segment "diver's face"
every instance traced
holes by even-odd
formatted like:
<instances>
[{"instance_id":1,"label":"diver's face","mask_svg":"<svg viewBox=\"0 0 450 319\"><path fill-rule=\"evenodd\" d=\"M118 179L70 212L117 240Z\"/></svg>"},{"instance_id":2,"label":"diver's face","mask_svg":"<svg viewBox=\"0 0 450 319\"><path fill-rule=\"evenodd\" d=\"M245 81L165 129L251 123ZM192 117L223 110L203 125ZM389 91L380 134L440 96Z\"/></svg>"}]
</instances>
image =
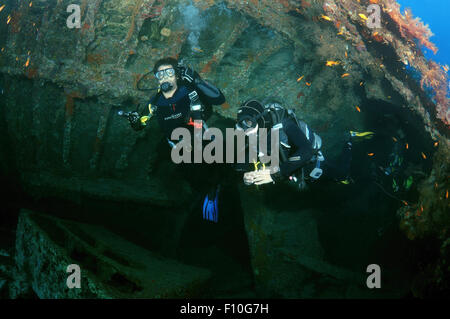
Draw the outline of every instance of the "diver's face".
<instances>
[{"instance_id":1,"label":"diver's face","mask_svg":"<svg viewBox=\"0 0 450 319\"><path fill-rule=\"evenodd\" d=\"M154 74L158 80L160 85L166 82L171 84L173 88L176 88L177 86L176 80L175 71L174 67L171 65L162 65L156 70L158 71Z\"/></svg>"}]
</instances>

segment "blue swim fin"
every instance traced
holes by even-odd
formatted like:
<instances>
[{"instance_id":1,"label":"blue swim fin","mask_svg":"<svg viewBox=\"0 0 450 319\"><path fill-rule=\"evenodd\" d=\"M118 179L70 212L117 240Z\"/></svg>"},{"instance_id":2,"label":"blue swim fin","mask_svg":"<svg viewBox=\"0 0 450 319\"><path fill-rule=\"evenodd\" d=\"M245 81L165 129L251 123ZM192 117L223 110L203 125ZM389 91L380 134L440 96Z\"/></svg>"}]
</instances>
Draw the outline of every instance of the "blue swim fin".
<instances>
[{"instance_id":1,"label":"blue swim fin","mask_svg":"<svg viewBox=\"0 0 450 319\"><path fill-rule=\"evenodd\" d=\"M203 219L215 222L216 224L218 221L218 197L220 189L220 185L218 185L214 192L211 194L207 194L204 200L203 207Z\"/></svg>"}]
</instances>

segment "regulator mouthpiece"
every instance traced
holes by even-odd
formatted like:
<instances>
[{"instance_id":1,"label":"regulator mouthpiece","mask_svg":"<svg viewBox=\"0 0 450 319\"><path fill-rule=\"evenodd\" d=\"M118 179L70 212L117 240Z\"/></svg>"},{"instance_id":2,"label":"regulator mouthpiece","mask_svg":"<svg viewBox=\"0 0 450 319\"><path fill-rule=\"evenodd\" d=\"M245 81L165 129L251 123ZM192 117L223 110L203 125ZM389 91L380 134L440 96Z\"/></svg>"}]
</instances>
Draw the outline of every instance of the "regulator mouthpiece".
<instances>
[{"instance_id":1,"label":"regulator mouthpiece","mask_svg":"<svg viewBox=\"0 0 450 319\"><path fill-rule=\"evenodd\" d=\"M173 90L173 85L171 83L167 82L163 82L160 86L162 91L165 92L167 92L171 90L172 88Z\"/></svg>"}]
</instances>

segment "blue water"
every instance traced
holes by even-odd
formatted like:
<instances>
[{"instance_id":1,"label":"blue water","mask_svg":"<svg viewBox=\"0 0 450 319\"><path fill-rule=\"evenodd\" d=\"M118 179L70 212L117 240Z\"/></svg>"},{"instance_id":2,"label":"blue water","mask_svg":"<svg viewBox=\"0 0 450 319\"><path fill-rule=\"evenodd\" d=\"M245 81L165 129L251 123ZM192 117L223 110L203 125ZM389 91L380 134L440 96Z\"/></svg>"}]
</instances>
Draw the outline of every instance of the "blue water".
<instances>
[{"instance_id":1,"label":"blue water","mask_svg":"<svg viewBox=\"0 0 450 319\"><path fill-rule=\"evenodd\" d=\"M431 30L435 34L430 39L438 48L438 52L435 54L430 50L423 48L423 52L428 59L432 59L443 65L448 64L450 65L450 39L449 30L450 0L396 0L401 6L402 14L405 8L411 8L414 17L420 17L424 24L428 24Z\"/></svg>"}]
</instances>

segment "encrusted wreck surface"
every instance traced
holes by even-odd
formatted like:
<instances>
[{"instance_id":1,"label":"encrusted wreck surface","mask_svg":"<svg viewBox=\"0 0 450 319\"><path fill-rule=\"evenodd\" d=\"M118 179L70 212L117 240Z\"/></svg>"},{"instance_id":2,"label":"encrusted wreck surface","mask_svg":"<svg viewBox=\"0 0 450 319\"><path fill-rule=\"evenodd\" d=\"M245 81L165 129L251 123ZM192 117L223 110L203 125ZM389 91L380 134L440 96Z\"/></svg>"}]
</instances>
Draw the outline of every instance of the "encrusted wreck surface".
<instances>
[{"instance_id":1,"label":"encrusted wreck surface","mask_svg":"<svg viewBox=\"0 0 450 319\"><path fill-rule=\"evenodd\" d=\"M190 298L198 296L211 274L209 270L182 264L174 260L167 259L139 247L108 231L104 228L66 221L24 210L20 214L17 232L16 257L17 272L28 275L27 280L22 279L24 284L28 283L39 298ZM69 289L67 285L67 278L72 273L67 273L67 266L77 264L81 270L80 288Z\"/></svg>"},{"instance_id":2,"label":"encrusted wreck surface","mask_svg":"<svg viewBox=\"0 0 450 319\"><path fill-rule=\"evenodd\" d=\"M449 110L447 86L448 78L441 66L424 58L416 41L434 50L428 28L410 14L401 14L395 1L273 0L234 1L198 0L109 0L81 1L81 28L69 29L66 25L68 0L56 1L36 0L31 3L10 0L0 14L2 21L10 18L10 23L0 23L1 143L12 151L0 153L2 173L17 170L24 189L35 198L58 198L80 203L86 200L123 202L151 206L157 223L179 235L188 212L178 215L178 211L191 205L192 198L199 195L181 178L172 164L158 128L153 125L138 133L131 130L126 120L116 115L119 109L134 110L139 103L142 112L151 93L136 90L141 77L148 88L156 86L156 82L144 76L150 71L155 61L164 56L182 57L205 78L216 84L227 98L227 102L216 110L218 115L213 118L218 127L232 126L238 105L252 96L277 96L319 133L324 142L324 151L331 157L337 154L346 130L371 130L377 115L384 122L395 111L404 110L398 129L423 136L421 142L410 143L408 134L401 140L420 162L413 164L423 171L414 176L418 197L397 210L400 225L409 239L416 240L430 236L438 239L442 254L430 268L439 267L432 284L446 289L442 281L447 275L449 230L448 207ZM258 234L268 235L273 224L269 222L273 212L259 215L242 200L245 226L249 241L253 271L259 295L291 297L300 294L299 290L280 292L291 276L279 285L269 278L260 261L266 250ZM341 268L329 265L320 252L323 247L316 241L305 243L305 237L293 234L294 248L276 247L277 254L284 254L287 249L294 264L311 269L318 263L321 272L344 282L353 275L340 278ZM380 28L367 28L365 16L367 4L381 5L383 22ZM299 206L300 217L278 221L277 230L295 222L314 226L316 214ZM138 212L110 222L111 227L140 220ZM157 216L156 210L177 210L174 216ZM386 139L400 139L395 130L386 130ZM346 289L344 284L335 294L352 295ZM417 288L414 293L420 296L426 288ZM169 243L169 250L176 250L176 243ZM280 233L275 229L273 236L279 239ZM241 189L241 199L249 195ZM135 233L145 234L143 226ZM280 261L280 272L287 266ZM67 212L72 219L76 214Z\"/></svg>"}]
</instances>

